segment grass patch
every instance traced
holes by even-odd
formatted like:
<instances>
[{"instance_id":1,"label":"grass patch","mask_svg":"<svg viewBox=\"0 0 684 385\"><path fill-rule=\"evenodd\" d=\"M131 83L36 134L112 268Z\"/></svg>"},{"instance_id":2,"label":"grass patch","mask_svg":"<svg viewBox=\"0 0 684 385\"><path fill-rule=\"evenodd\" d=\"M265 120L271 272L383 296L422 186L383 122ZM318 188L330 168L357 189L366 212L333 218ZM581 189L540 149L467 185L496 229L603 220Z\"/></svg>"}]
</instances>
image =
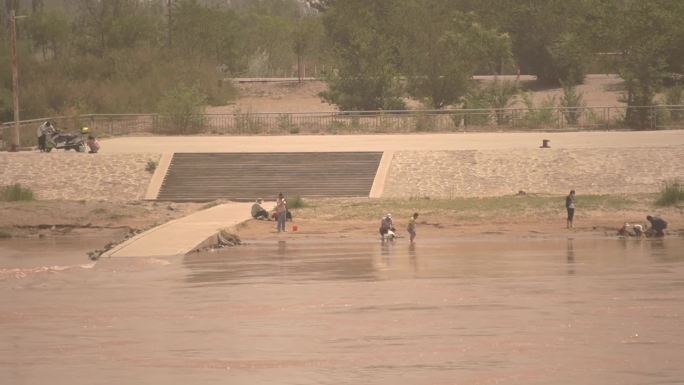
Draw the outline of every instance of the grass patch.
<instances>
[{"instance_id":1,"label":"grass patch","mask_svg":"<svg viewBox=\"0 0 684 385\"><path fill-rule=\"evenodd\" d=\"M394 218L407 218L415 212L419 212L421 217L445 215L449 216L456 220L485 219L493 220L525 216L530 217L547 217L556 216L565 212L565 196L550 196L529 194L525 196L511 196L472 198L434 199L423 198L401 199L388 199L376 200L364 198L354 199L323 199L310 202L304 209L299 212L300 216L331 220L370 220L379 219L387 213L392 213ZM634 198L622 196L602 195L577 195L577 201L578 211L605 210L619 210L631 208L636 202Z\"/></svg>"},{"instance_id":2,"label":"grass patch","mask_svg":"<svg viewBox=\"0 0 684 385\"><path fill-rule=\"evenodd\" d=\"M0 200L7 201L31 201L35 200L34 193L29 187L23 187L17 183L15 184L3 187L0 191Z\"/></svg>"},{"instance_id":3,"label":"grass patch","mask_svg":"<svg viewBox=\"0 0 684 385\"><path fill-rule=\"evenodd\" d=\"M671 180L665 182L659 193L656 203L659 206L673 206L678 205L679 202L684 202L684 184L683 184L676 180Z\"/></svg>"},{"instance_id":4,"label":"grass patch","mask_svg":"<svg viewBox=\"0 0 684 385\"><path fill-rule=\"evenodd\" d=\"M0 239L7 239L12 237L12 235L8 232L4 230L0 230Z\"/></svg>"}]
</instances>

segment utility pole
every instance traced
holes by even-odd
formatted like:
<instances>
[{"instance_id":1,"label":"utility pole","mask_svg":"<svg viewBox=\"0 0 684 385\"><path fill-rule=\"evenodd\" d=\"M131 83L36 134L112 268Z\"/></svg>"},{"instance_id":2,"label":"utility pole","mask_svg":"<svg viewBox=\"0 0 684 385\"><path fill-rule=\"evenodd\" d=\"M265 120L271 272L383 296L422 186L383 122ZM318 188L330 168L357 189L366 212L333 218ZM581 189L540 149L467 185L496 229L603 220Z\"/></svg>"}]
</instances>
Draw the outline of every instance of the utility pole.
<instances>
[{"instance_id":1,"label":"utility pole","mask_svg":"<svg viewBox=\"0 0 684 385\"><path fill-rule=\"evenodd\" d=\"M172 44L172 38L171 31L172 25L171 27L172 19L172 9L171 11L172 5L172 0L167 0L168 23L167 30L167 44L169 49L171 48Z\"/></svg>"},{"instance_id":2,"label":"utility pole","mask_svg":"<svg viewBox=\"0 0 684 385\"><path fill-rule=\"evenodd\" d=\"M11 151L18 151L20 144L19 113L19 102L18 69L16 49L16 18L15 11L13 8L10 12L10 46L11 54L12 76L13 107L14 113L14 123L12 135Z\"/></svg>"}]
</instances>

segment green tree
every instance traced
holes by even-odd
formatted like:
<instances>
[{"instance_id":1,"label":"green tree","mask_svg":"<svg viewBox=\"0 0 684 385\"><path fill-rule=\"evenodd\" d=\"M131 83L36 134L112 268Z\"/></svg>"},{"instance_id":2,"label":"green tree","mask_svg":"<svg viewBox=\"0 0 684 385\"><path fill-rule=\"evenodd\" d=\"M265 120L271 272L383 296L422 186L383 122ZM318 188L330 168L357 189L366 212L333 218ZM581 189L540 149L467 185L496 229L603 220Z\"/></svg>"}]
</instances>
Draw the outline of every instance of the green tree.
<instances>
[{"instance_id":1,"label":"green tree","mask_svg":"<svg viewBox=\"0 0 684 385\"><path fill-rule=\"evenodd\" d=\"M203 124L203 113L206 102L206 95L203 94L198 87L181 85L174 88L163 97L160 101L158 110L161 115L162 121L160 128L162 132L177 134L186 134L199 132Z\"/></svg>"},{"instance_id":2,"label":"green tree","mask_svg":"<svg viewBox=\"0 0 684 385\"><path fill-rule=\"evenodd\" d=\"M582 114L582 109L587 106L584 100L584 96L582 92L578 92L576 86L567 85L563 84L563 94L560 101L560 105L563 109L564 117L568 124L573 125L577 125Z\"/></svg>"},{"instance_id":3,"label":"green tree","mask_svg":"<svg viewBox=\"0 0 684 385\"><path fill-rule=\"evenodd\" d=\"M60 9L54 10L33 12L25 22L26 26L26 32L32 42L34 47L40 51L44 60L49 57L56 58L66 49L68 41L70 37L70 28L69 21L64 13Z\"/></svg>"},{"instance_id":4,"label":"green tree","mask_svg":"<svg viewBox=\"0 0 684 385\"><path fill-rule=\"evenodd\" d=\"M598 22L604 27L605 40L619 50L619 73L625 81L626 93L624 100L628 106L625 121L627 125L637 128L648 128L652 126L654 109L650 108L655 102L654 98L661 85L667 69L667 60L673 48L681 44L675 32L681 22L682 8L679 3L665 0L625 0L618 2L601 4L597 12L599 16Z\"/></svg>"},{"instance_id":5,"label":"green tree","mask_svg":"<svg viewBox=\"0 0 684 385\"><path fill-rule=\"evenodd\" d=\"M258 14L249 14L247 17L247 27L245 33L248 44L251 48L249 55L251 60L257 59L262 61L262 68L258 68L259 73L253 73L254 76L291 76L296 59L296 56L293 50L292 33L294 26L294 19L290 19L278 16L273 16ZM252 72L255 72L255 68L252 68Z\"/></svg>"},{"instance_id":6,"label":"green tree","mask_svg":"<svg viewBox=\"0 0 684 385\"><path fill-rule=\"evenodd\" d=\"M297 72L300 82L305 75L305 61L306 57L322 49L322 43L324 39L324 29L319 16L308 15L299 19L296 24L293 31L293 50L297 57Z\"/></svg>"},{"instance_id":7,"label":"green tree","mask_svg":"<svg viewBox=\"0 0 684 385\"><path fill-rule=\"evenodd\" d=\"M388 0L348 0L334 3L324 12L324 23L328 37L331 42L336 64L336 69L327 75L328 91L321 94L324 100L337 105L341 110L361 110L396 109L405 108L401 99L402 87L399 81L399 56L395 39L388 27L397 7L396 2Z\"/></svg>"},{"instance_id":8,"label":"green tree","mask_svg":"<svg viewBox=\"0 0 684 385\"><path fill-rule=\"evenodd\" d=\"M491 24L509 33L512 40L514 56L523 72L536 75L540 82L550 84L577 84L583 81L586 70L585 64L589 56L590 50L589 42L590 37L586 32L588 24L586 17L589 8L587 0L551 0L539 1L481 0L474 6L479 14Z\"/></svg>"},{"instance_id":9,"label":"green tree","mask_svg":"<svg viewBox=\"0 0 684 385\"><path fill-rule=\"evenodd\" d=\"M108 52L113 49L129 48L142 44L154 42L159 34L157 16L150 3L133 0L78 0L74 24L76 40L75 42L81 53L92 54L104 58Z\"/></svg>"},{"instance_id":10,"label":"green tree","mask_svg":"<svg viewBox=\"0 0 684 385\"><path fill-rule=\"evenodd\" d=\"M455 9L449 0L431 0L425 1L412 0L401 3L405 6L400 13L404 16L397 22L401 39L400 43L403 68L408 78L408 89L412 96L427 99L428 104L435 109L459 102L470 88L472 76L477 68L499 69L500 63L510 58L510 43L507 35L498 33L494 30L483 27L472 14L465 14Z\"/></svg>"}]
</instances>

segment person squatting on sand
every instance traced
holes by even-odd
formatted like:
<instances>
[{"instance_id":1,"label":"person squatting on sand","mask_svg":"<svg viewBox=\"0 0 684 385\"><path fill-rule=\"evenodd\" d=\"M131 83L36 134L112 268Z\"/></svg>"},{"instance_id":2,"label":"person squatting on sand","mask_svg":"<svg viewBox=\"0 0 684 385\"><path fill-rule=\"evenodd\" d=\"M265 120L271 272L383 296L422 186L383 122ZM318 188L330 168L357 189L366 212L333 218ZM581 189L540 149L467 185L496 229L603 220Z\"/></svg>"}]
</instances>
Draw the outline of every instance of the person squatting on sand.
<instances>
[{"instance_id":1,"label":"person squatting on sand","mask_svg":"<svg viewBox=\"0 0 684 385\"><path fill-rule=\"evenodd\" d=\"M269 218L269 213L260 205L264 202L262 198L258 198L252 206L251 209L251 214L252 218L257 219L263 219L268 220Z\"/></svg>"},{"instance_id":2,"label":"person squatting on sand","mask_svg":"<svg viewBox=\"0 0 684 385\"><path fill-rule=\"evenodd\" d=\"M410 236L410 243L413 243L416 236L416 220L419 215L418 213L414 213L410 218L408 222L407 229L408 232Z\"/></svg>"},{"instance_id":3,"label":"person squatting on sand","mask_svg":"<svg viewBox=\"0 0 684 385\"><path fill-rule=\"evenodd\" d=\"M566 198L567 220L567 228L571 230L574 226L573 225L574 214L575 208L575 190L571 190L569 194Z\"/></svg>"},{"instance_id":4,"label":"person squatting on sand","mask_svg":"<svg viewBox=\"0 0 684 385\"><path fill-rule=\"evenodd\" d=\"M96 153L98 152L100 148L100 144L99 143L93 135L89 135L86 143L89 148L89 153Z\"/></svg>"},{"instance_id":5,"label":"person squatting on sand","mask_svg":"<svg viewBox=\"0 0 684 385\"><path fill-rule=\"evenodd\" d=\"M393 236L395 230L393 222L391 215L391 213L387 213L381 220L380 228L379 230L381 238L381 242L385 240L385 236L388 236L388 239L392 239L394 237L390 238L389 235L390 237L390 232L391 230Z\"/></svg>"},{"instance_id":6,"label":"person squatting on sand","mask_svg":"<svg viewBox=\"0 0 684 385\"><path fill-rule=\"evenodd\" d=\"M285 231L285 224L287 216L287 202L283 194L280 192L276 201L277 225L277 231L280 233Z\"/></svg>"}]
</instances>

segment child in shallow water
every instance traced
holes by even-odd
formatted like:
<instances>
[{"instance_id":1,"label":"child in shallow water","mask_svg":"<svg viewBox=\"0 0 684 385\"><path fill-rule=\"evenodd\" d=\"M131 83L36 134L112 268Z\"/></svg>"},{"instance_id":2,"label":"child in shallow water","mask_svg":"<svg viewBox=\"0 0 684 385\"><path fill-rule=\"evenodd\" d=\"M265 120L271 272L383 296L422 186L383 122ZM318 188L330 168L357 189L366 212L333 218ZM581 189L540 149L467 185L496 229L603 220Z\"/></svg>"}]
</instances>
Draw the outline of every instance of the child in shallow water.
<instances>
[{"instance_id":1,"label":"child in shallow water","mask_svg":"<svg viewBox=\"0 0 684 385\"><path fill-rule=\"evenodd\" d=\"M407 229L408 232L410 236L410 243L413 243L415 239L416 235L416 220L419 215L418 213L414 213L410 218L408 222Z\"/></svg>"}]
</instances>

